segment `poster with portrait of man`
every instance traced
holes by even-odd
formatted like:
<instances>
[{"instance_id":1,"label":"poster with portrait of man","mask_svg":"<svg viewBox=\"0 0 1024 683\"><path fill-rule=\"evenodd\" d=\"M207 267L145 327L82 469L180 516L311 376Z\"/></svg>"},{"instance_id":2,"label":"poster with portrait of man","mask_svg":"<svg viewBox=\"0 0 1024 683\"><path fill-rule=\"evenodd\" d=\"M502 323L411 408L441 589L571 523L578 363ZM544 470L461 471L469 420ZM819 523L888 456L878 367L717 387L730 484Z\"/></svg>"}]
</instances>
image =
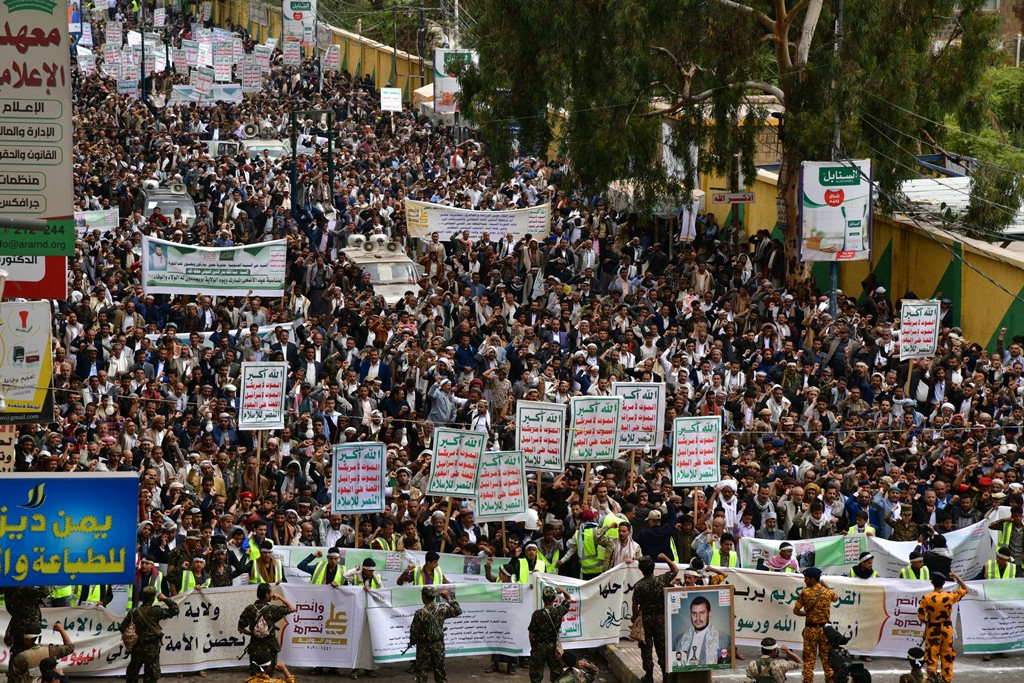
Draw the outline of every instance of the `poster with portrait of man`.
<instances>
[{"instance_id":1,"label":"poster with portrait of man","mask_svg":"<svg viewBox=\"0 0 1024 683\"><path fill-rule=\"evenodd\" d=\"M666 652L665 673L671 673L728 669L735 668L735 640L733 610L734 600L732 585L722 584L717 586L680 587L665 590L666 637Z\"/></svg>"}]
</instances>

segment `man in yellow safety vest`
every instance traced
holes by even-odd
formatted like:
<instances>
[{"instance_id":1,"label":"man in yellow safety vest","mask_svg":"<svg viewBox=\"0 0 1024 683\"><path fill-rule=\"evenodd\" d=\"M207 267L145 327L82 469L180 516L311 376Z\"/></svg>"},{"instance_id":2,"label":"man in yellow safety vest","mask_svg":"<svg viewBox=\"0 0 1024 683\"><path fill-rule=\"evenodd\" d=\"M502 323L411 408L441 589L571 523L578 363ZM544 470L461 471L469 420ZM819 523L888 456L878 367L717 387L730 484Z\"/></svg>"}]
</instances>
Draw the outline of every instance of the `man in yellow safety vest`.
<instances>
[{"instance_id":1,"label":"man in yellow safety vest","mask_svg":"<svg viewBox=\"0 0 1024 683\"><path fill-rule=\"evenodd\" d=\"M1017 577L1017 567L1013 562L1013 558L1008 547L1002 546L997 549L995 560L986 560L984 579L1012 579Z\"/></svg>"},{"instance_id":2,"label":"man in yellow safety vest","mask_svg":"<svg viewBox=\"0 0 1024 683\"><path fill-rule=\"evenodd\" d=\"M919 551L915 550L910 553L909 560L910 562L908 566L901 569L900 573L900 577L904 579L923 580L930 580L930 570L924 563L924 559L923 554Z\"/></svg>"},{"instance_id":3,"label":"man in yellow safety vest","mask_svg":"<svg viewBox=\"0 0 1024 683\"><path fill-rule=\"evenodd\" d=\"M398 584L403 585L411 581L415 585L437 585L446 583L443 573L438 566L440 557L438 553L433 551L428 551L425 556L425 562L422 568L418 568L411 563L407 568L398 578Z\"/></svg>"},{"instance_id":4,"label":"man in yellow safety vest","mask_svg":"<svg viewBox=\"0 0 1024 683\"><path fill-rule=\"evenodd\" d=\"M299 569L311 575L310 583L316 585L329 585L337 587L345 584L345 577L346 567L339 564L340 558L340 549L332 547L327 552L326 559L322 559L314 564L314 560L324 557L322 551L318 550L308 556L298 565Z\"/></svg>"}]
</instances>

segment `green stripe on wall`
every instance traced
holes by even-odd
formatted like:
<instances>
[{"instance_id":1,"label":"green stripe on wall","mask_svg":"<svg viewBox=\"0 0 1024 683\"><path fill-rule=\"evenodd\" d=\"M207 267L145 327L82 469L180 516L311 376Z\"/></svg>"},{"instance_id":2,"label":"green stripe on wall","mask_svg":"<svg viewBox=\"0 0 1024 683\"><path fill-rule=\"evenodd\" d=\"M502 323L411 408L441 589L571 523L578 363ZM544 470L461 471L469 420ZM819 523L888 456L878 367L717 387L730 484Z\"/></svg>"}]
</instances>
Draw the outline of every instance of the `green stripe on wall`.
<instances>
[{"instance_id":1,"label":"green stripe on wall","mask_svg":"<svg viewBox=\"0 0 1024 683\"><path fill-rule=\"evenodd\" d=\"M995 350L999 333L1000 327L1006 327L1008 331L1007 337L1011 337L1024 326L1024 306L1021 302L1022 297L1024 297L1024 288L1018 293L1016 298L1012 299L1009 306L1000 322L993 331L992 337L989 341L987 348L991 351ZM951 298L954 302L954 312L955 320L959 325L959 306L957 305L960 301L958 291L958 298L946 297ZM1010 339L1005 339L1004 343L1009 344Z\"/></svg>"},{"instance_id":2,"label":"green stripe on wall","mask_svg":"<svg viewBox=\"0 0 1024 683\"><path fill-rule=\"evenodd\" d=\"M954 326L961 326L962 292L962 274L963 250L962 243L957 241L952 244L955 256L947 267L932 293L932 297L938 297L941 292L941 298L949 298L953 303L953 320Z\"/></svg>"}]
</instances>

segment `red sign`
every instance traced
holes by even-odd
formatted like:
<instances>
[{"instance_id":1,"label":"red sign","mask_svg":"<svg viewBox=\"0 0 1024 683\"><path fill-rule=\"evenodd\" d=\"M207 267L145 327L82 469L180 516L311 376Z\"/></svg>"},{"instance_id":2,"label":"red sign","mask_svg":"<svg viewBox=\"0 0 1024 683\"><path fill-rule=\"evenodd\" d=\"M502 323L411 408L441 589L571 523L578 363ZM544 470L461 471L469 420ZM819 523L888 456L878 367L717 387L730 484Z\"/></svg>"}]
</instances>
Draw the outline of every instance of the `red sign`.
<instances>
[{"instance_id":1,"label":"red sign","mask_svg":"<svg viewBox=\"0 0 1024 683\"><path fill-rule=\"evenodd\" d=\"M0 267L7 270L9 274L3 293L4 299L20 298L34 300L44 299L63 300L67 298L67 258L62 256L0 256Z\"/></svg>"},{"instance_id":2,"label":"red sign","mask_svg":"<svg viewBox=\"0 0 1024 683\"><path fill-rule=\"evenodd\" d=\"M832 207L837 207L841 205L845 198L844 190L840 189L838 190L826 190L824 193L824 199L827 204Z\"/></svg>"}]
</instances>

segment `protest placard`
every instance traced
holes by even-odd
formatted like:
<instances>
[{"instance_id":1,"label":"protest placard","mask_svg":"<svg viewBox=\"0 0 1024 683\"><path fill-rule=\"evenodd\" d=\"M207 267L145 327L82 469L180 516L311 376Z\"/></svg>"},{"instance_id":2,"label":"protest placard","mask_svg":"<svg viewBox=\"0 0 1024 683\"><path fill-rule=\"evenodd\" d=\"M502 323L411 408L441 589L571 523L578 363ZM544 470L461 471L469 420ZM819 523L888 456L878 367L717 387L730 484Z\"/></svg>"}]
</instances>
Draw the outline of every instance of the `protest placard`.
<instances>
[{"instance_id":1,"label":"protest placard","mask_svg":"<svg viewBox=\"0 0 1024 683\"><path fill-rule=\"evenodd\" d=\"M576 396L571 399L569 409L571 421L569 462L579 463L608 461L616 458L622 399L618 396Z\"/></svg>"},{"instance_id":2,"label":"protest placard","mask_svg":"<svg viewBox=\"0 0 1024 683\"><path fill-rule=\"evenodd\" d=\"M377 442L355 442L335 445L333 449L333 484L331 492L331 512L346 514L356 514L379 513L385 511L386 448L384 444Z\"/></svg>"},{"instance_id":3,"label":"protest placard","mask_svg":"<svg viewBox=\"0 0 1024 683\"><path fill-rule=\"evenodd\" d=\"M119 48L124 40L122 22L118 21L107 21L105 25L106 44Z\"/></svg>"},{"instance_id":4,"label":"protest placard","mask_svg":"<svg viewBox=\"0 0 1024 683\"><path fill-rule=\"evenodd\" d=\"M323 54L321 58L322 59L321 68L324 71L340 71L341 65L341 49L339 45L330 45Z\"/></svg>"},{"instance_id":5,"label":"protest placard","mask_svg":"<svg viewBox=\"0 0 1024 683\"><path fill-rule=\"evenodd\" d=\"M484 453L480 461L478 476L476 520L483 521L507 519L518 514L525 513L528 507L527 501L526 480L522 451L491 451Z\"/></svg>"},{"instance_id":6,"label":"protest placard","mask_svg":"<svg viewBox=\"0 0 1024 683\"><path fill-rule=\"evenodd\" d=\"M185 58L185 63L187 67L195 68L198 64L198 57L199 43L194 40L187 40L183 39L181 42L181 48L184 52Z\"/></svg>"},{"instance_id":7,"label":"protest placard","mask_svg":"<svg viewBox=\"0 0 1024 683\"><path fill-rule=\"evenodd\" d=\"M639 448L660 448L664 438L665 384L657 382L618 382L613 385L612 394L623 397L618 442L618 449L623 450Z\"/></svg>"},{"instance_id":8,"label":"protest placard","mask_svg":"<svg viewBox=\"0 0 1024 683\"><path fill-rule=\"evenodd\" d=\"M280 429L284 428L285 408L285 396L288 372L288 364L281 362L243 362L241 366L238 424L240 430Z\"/></svg>"},{"instance_id":9,"label":"protest placard","mask_svg":"<svg viewBox=\"0 0 1024 683\"><path fill-rule=\"evenodd\" d=\"M241 85L243 93L251 93L260 92L261 86L262 68L257 64L244 64L239 67L241 74Z\"/></svg>"},{"instance_id":10,"label":"protest placard","mask_svg":"<svg viewBox=\"0 0 1024 683\"><path fill-rule=\"evenodd\" d=\"M707 417L679 417L675 420L673 432L673 486L701 486L716 483L720 478L721 416L709 416Z\"/></svg>"},{"instance_id":11,"label":"protest placard","mask_svg":"<svg viewBox=\"0 0 1024 683\"><path fill-rule=\"evenodd\" d=\"M526 469L544 472L562 472L566 406L542 402L518 401L516 420L517 425L516 436L516 449L522 451Z\"/></svg>"},{"instance_id":12,"label":"protest placard","mask_svg":"<svg viewBox=\"0 0 1024 683\"><path fill-rule=\"evenodd\" d=\"M486 433L448 428L437 428L435 432L435 451L432 461L432 471L426 494L450 497L472 497L477 495L477 470L486 445L487 437Z\"/></svg>"},{"instance_id":13,"label":"protest placard","mask_svg":"<svg viewBox=\"0 0 1024 683\"><path fill-rule=\"evenodd\" d=\"M230 82L232 78L232 67L234 62L233 53L233 46L231 42L224 41L213 44L213 63L216 82Z\"/></svg>"},{"instance_id":14,"label":"protest placard","mask_svg":"<svg viewBox=\"0 0 1024 683\"><path fill-rule=\"evenodd\" d=\"M286 38L282 48L284 64L289 65L299 65L301 62L301 47L299 41L291 38Z\"/></svg>"},{"instance_id":15,"label":"protest placard","mask_svg":"<svg viewBox=\"0 0 1024 683\"><path fill-rule=\"evenodd\" d=\"M901 305L899 336L900 350L900 360L935 356L940 330L941 302L934 300L903 300Z\"/></svg>"},{"instance_id":16,"label":"protest placard","mask_svg":"<svg viewBox=\"0 0 1024 683\"><path fill-rule=\"evenodd\" d=\"M214 70L205 67L201 67L193 70L192 74L194 78L193 83L195 92L201 95L206 95L210 93L212 89L214 80Z\"/></svg>"}]
</instances>

